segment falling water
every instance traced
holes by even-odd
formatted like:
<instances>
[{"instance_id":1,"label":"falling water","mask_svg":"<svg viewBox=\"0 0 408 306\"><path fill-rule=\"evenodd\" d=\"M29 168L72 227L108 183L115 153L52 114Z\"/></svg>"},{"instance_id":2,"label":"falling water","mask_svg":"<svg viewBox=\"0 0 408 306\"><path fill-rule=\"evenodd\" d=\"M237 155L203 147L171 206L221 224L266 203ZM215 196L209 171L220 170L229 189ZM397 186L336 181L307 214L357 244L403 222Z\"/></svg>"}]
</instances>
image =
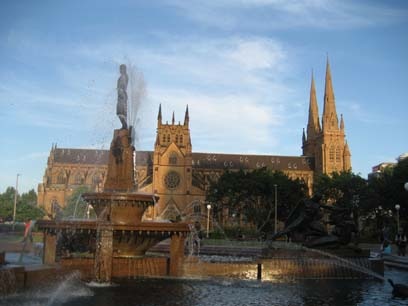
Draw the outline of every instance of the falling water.
<instances>
[{"instance_id":1,"label":"falling water","mask_svg":"<svg viewBox=\"0 0 408 306\"><path fill-rule=\"evenodd\" d=\"M127 70L129 78L129 82L128 95L129 99L128 106L128 125L133 127L132 136L132 144L136 146L139 142L140 133L139 132L141 125L141 114L140 114L143 102L146 95L146 85L143 73L137 69L135 65L128 61L127 66Z\"/></svg>"},{"instance_id":2,"label":"falling water","mask_svg":"<svg viewBox=\"0 0 408 306\"><path fill-rule=\"evenodd\" d=\"M82 195L83 194L79 194L76 201L73 214L72 219L75 219L77 210L77 207Z\"/></svg>"},{"instance_id":3,"label":"falling water","mask_svg":"<svg viewBox=\"0 0 408 306\"><path fill-rule=\"evenodd\" d=\"M1 268L0 271L0 296L13 293L16 291L16 279L14 271L11 269L5 268Z\"/></svg>"},{"instance_id":4,"label":"falling water","mask_svg":"<svg viewBox=\"0 0 408 306\"><path fill-rule=\"evenodd\" d=\"M198 232L195 226L196 225L189 223L191 224L188 224L190 231L190 232L186 241L188 245L189 255L189 256L193 256L195 255L199 256L200 252L200 250L201 240L200 240Z\"/></svg>"}]
</instances>

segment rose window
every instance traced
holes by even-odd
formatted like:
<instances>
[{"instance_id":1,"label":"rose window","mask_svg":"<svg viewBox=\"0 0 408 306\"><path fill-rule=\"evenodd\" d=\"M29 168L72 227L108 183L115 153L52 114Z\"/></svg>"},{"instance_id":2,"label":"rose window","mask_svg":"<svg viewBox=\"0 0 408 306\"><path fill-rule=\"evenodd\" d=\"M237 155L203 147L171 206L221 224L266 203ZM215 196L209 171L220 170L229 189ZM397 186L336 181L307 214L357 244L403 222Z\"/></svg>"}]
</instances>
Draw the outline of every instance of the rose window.
<instances>
[{"instance_id":1,"label":"rose window","mask_svg":"<svg viewBox=\"0 0 408 306\"><path fill-rule=\"evenodd\" d=\"M170 171L164 178L164 180L165 184L168 189L173 189L177 188L180 182L180 177L178 173L174 171Z\"/></svg>"}]
</instances>

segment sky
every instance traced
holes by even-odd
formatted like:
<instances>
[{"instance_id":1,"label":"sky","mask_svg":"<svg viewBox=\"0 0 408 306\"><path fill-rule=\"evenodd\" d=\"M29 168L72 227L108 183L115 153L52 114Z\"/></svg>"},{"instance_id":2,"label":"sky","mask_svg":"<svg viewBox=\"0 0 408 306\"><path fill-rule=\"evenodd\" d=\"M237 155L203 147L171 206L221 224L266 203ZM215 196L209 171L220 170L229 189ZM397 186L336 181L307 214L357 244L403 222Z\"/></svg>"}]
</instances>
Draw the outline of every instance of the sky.
<instances>
[{"instance_id":1,"label":"sky","mask_svg":"<svg viewBox=\"0 0 408 306\"><path fill-rule=\"evenodd\" d=\"M399 155L408 151L408 1L311 0L307 1L278 0L154 1L22 1L2 0L0 7L0 192L15 184L19 173L19 192L37 188L43 177L51 147L56 143L59 148L108 148L114 129L121 127L116 115L116 85L120 63L131 65L144 80L145 92L139 112L137 150L153 150L156 130L158 106L162 105L163 121L170 121L174 110L176 121L183 122L185 108L188 103L193 152L236 153L301 156L302 131L307 125L310 86L312 71L315 79L320 117L323 109L324 81L327 56L330 62L338 115L344 115L346 137L351 151L353 172L366 177L373 166L386 161L394 161Z\"/></svg>"}]
</instances>

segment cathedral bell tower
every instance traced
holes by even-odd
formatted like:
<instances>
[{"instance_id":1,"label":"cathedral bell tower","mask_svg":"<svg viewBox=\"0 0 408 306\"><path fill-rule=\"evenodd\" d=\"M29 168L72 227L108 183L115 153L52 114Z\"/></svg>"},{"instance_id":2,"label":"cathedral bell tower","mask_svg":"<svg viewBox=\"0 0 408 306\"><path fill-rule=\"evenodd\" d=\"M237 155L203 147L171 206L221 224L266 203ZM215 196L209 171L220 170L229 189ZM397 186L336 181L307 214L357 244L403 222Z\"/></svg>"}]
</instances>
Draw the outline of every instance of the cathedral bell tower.
<instances>
[{"instance_id":1,"label":"cathedral bell tower","mask_svg":"<svg viewBox=\"0 0 408 306\"><path fill-rule=\"evenodd\" d=\"M322 173L329 174L333 172L338 172L351 170L350 150L345 139L345 128L343 116L342 115L339 123L336 109L334 92L332 82L329 60L327 58L325 82L324 104L321 127L319 121L315 85L313 75L312 76L309 107L309 116L307 128L307 136L303 130L302 148L304 156L313 156L315 159L315 169L316 173Z\"/></svg>"},{"instance_id":2,"label":"cathedral bell tower","mask_svg":"<svg viewBox=\"0 0 408 306\"><path fill-rule=\"evenodd\" d=\"M184 120L183 124L175 122L175 116L173 111L171 123L166 122L164 125L162 119L162 112L160 104L157 121L157 132L154 150L153 167L153 190L160 198L159 202L155 205L154 218L159 219L177 220L186 206L191 188L192 184L192 149L189 126L189 114L188 105L186 108Z\"/></svg>"}]
</instances>

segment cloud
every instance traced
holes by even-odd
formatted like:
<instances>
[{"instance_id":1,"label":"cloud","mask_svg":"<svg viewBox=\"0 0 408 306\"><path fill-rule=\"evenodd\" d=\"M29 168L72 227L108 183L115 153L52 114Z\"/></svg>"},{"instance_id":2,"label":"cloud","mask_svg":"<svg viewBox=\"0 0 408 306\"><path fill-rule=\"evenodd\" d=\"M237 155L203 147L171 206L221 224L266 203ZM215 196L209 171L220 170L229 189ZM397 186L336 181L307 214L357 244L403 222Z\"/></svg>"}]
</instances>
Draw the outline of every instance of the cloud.
<instances>
[{"instance_id":1,"label":"cloud","mask_svg":"<svg viewBox=\"0 0 408 306\"><path fill-rule=\"evenodd\" d=\"M145 75L148 93L141 115L140 149L151 149L154 142L157 106L161 102L170 115L172 110L176 110L177 114L184 114L185 105L190 104L191 126L194 150L220 152L243 152L262 153L279 152L280 140L285 133L283 129L289 126L302 132L299 119L299 101L295 96L297 91L287 81L288 76L293 77L291 64L292 49L274 38L252 35L221 37L181 37L157 32L149 44L139 44L131 41L124 43L122 38L107 42L83 42L74 48L56 47L50 53L57 54L63 59L70 59L52 65L59 84L47 84L47 89L40 90L37 85L8 82L6 95L15 94L15 100L40 101L44 107L29 114L23 119L24 114L20 111L17 117L36 126L81 130L92 140L89 145L93 147L108 146L112 129L117 121L114 111L116 100L115 89L118 63L133 62ZM294 121L288 125L288 120Z\"/></svg>"},{"instance_id":2,"label":"cloud","mask_svg":"<svg viewBox=\"0 0 408 306\"><path fill-rule=\"evenodd\" d=\"M228 56L233 60L234 60L248 70L261 69L271 69L278 68L281 62L285 59L286 55L280 44L275 42L271 40L263 39L253 39L251 40L239 40L234 48Z\"/></svg>"},{"instance_id":3,"label":"cloud","mask_svg":"<svg viewBox=\"0 0 408 306\"><path fill-rule=\"evenodd\" d=\"M391 8L383 4L374 4L370 2L365 3L352 1L326 0L312 0L308 1L290 0L240 0L199 1L195 0L185 1L169 1L169 3L180 10L181 15L203 25L227 29L240 29L265 30L285 28L304 27L328 29L339 28L350 28L372 26L382 23L400 22L408 16L408 11L404 9Z\"/></svg>"},{"instance_id":4,"label":"cloud","mask_svg":"<svg viewBox=\"0 0 408 306\"><path fill-rule=\"evenodd\" d=\"M392 120L389 119L389 113L385 114L371 110L366 107L362 107L362 105L360 102L347 100L343 100L341 104L339 104L340 107L345 109L345 114L347 114L346 119L345 117L346 125L350 119L356 122L360 122L364 124L368 124L370 125L374 124L378 125L379 124L383 126L390 126L403 124L396 119Z\"/></svg>"}]
</instances>

